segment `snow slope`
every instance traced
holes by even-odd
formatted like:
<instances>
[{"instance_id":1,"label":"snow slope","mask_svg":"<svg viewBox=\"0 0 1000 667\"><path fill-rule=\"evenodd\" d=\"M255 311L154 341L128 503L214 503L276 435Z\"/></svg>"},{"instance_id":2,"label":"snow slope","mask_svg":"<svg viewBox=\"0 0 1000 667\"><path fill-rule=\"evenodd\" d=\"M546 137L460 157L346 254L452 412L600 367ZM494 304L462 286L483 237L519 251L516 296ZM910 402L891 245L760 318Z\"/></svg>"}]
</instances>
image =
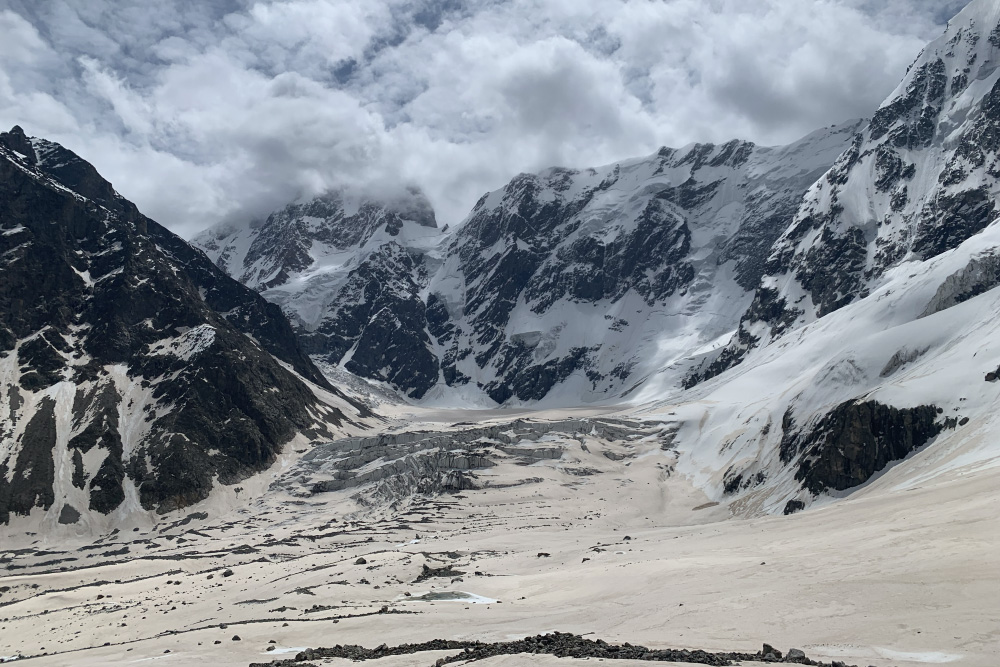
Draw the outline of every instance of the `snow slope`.
<instances>
[{"instance_id":1,"label":"snow slope","mask_svg":"<svg viewBox=\"0 0 1000 667\"><path fill-rule=\"evenodd\" d=\"M793 223L775 244L754 298L733 338L719 349L705 351L699 371L689 378L690 391L676 397L688 470L718 497L745 498L747 511L794 511L876 481L902 459L919 456L939 474L956 466L994 466L1000 461L1000 450L986 434L994 427L1000 349L995 342L1000 234L996 209L1000 186L1000 5L976 0L951 21L944 35L929 45L853 145L810 190ZM650 384L638 399L655 399L670 388Z\"/></svg>"},{"instance_id":2,"label":"snow slope","mask_svg":"<svg viewBox=\"0 0 1000 667\"><path fill-rule=\"evenodd\" d=\"M890 269L908 264L913 272L922 272L925 261L955 248L996 221L1000 183L1000 8L995 3L975 0L950 22L944 34L923 50L903 80L832 169L810 189L794 221L775 243L751 307L742 319L739 332L716 360L711 358L700 376L710 376L739 362L750 349L863 298L888 282Z\"/></svg>"}]
</instances>

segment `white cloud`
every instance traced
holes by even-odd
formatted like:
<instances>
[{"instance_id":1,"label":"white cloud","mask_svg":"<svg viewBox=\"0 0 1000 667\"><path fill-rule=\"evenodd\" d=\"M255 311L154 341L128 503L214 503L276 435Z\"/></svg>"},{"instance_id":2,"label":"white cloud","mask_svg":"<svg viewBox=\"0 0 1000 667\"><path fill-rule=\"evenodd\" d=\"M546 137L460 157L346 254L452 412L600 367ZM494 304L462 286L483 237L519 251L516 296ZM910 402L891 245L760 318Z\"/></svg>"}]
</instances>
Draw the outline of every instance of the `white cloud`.
<instances>
[{"instance_id":1,"label":"white cloud","mask_svg":"<svg viewBox=\"0 0 1000 667\"><path fill-rule=\"evenodd\" d=\"M435 203L441 222L458 222L484 191L500 187L515 174L556 164L585 167L654 151L659 146L744 137L764 143L787 142L820 126L873 112L923 45L960 6L957 0L482 0L214 0L116 1L6 0L13 9L0 12L0 125L22 124L28 132L62 142L92 162L146 213L188 236L216 221L248 219L292 199L336 184L421 185Z\"/></svg>"}]
</instances>

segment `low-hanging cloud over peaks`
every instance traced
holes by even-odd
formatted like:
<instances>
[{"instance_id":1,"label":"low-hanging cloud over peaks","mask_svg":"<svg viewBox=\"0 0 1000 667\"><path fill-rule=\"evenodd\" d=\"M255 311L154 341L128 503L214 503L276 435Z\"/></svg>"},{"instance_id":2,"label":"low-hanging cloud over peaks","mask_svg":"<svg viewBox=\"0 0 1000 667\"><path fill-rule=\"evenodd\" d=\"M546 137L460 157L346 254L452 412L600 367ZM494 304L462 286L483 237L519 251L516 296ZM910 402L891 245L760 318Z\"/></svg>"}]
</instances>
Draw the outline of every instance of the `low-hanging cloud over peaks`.
<instances>
[{"instance_id":1,"label":"low-hanging cloud over peaks","mask_svg":"<svg viewBox=\"0 0 1000 667\"><path fill-rule=\"evenodd\" d=\"M459 222L483 192L502 186L513 175L554 165L585 167L652 152L659 146L744 138L763 143L785 143L821 126L872 113L922 47L964 3L945 0L477 0L277 0L165 0L155 4L139 0L0 0L0 126L22 125L28 133L61 142L90 161L145 212L187 237L216 222L249 220L291 200L337 186L419 185L437 208L439 224Z\"/></svg>"}]
</instances>

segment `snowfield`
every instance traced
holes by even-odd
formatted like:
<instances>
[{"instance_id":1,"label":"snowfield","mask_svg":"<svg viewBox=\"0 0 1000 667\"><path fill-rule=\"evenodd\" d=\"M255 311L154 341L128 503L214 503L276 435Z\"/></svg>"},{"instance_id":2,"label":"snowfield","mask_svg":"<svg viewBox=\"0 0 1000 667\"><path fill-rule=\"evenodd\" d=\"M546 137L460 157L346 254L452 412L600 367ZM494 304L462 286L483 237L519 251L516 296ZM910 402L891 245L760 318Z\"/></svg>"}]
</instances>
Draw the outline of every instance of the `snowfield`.
<instances>
[{"instance_id":1,"label":"snowfield","mask_svg":"<svg viewBox=\"0 0 1000 667\"><path fill-rule=\"evenodd\" d=\"M505 454L500 439L476 443L495 465L473 471L477 487L439 496L419 496L395 487L375 503L368 486L313 493L309 462L295 454L246 507L206 503L172 521L103 536L5 535L0 654L32 656L31 665L117 665L152 659L173 665L207 662L233 667L288 658L303 648L355 643L370 647L442 638L498 641L557 630L659 648L756 651L764 641L783 649L798 647L815 659L884 667L910 667L927 664L995 665L999 645L995 632L1000 558L999 469L985 465L974 444L955 446L943 460L932 447L918 453L851 497L790 516L731 517L741 508L719 503L681 473L692 453L676 447L667 427L681 412L665 405L655 414L548 411L476 418L476 428L495 426L497 435L519 429L529 437L518 448L559 448L562 455L525 464L524 452ZM470 426L451 425L466 412L414 410L400 417L400 444L433 432L452 433L458 448ZM446 652L381 659L374 664L428 666ZM550 664L541 657L511 656L488 664ZM530 429L555 429L534 441ZM428 568L447 573L426 578Z\"/></svg>"}]
</instances>

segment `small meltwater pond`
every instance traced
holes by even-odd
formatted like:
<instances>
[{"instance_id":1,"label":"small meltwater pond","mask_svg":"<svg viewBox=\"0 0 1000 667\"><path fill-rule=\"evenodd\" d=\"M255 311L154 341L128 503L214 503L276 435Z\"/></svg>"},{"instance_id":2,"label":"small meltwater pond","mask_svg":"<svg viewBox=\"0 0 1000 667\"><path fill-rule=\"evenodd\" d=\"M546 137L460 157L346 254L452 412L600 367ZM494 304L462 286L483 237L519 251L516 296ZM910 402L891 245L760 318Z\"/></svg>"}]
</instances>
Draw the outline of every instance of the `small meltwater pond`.
<instances>
[{"instance_id":1,"label":"small meltwater pond","mask_svg":"<svg viewBox=\"0 0 1000 667\"><path fill-rule=\"evenodd\" d=\"M450 601L477 604L496 604L497 600L466 592L460 591L434 591L414 594L410 596L400 596L396 600L413 600L433 602L444 601Z\"/></svg>"},{"instance_id":2,"label":"small meltwater pond","mask_svg":"<svg viewBox=\"0 0 1000 667\"><path fill-rule=\"evenodd\" d=\"M306 651L309 647L277 647L271 651L262 651L261 653L265 655L280 655L297 654L301 652Z\"/></svg>"}]
</instances>

